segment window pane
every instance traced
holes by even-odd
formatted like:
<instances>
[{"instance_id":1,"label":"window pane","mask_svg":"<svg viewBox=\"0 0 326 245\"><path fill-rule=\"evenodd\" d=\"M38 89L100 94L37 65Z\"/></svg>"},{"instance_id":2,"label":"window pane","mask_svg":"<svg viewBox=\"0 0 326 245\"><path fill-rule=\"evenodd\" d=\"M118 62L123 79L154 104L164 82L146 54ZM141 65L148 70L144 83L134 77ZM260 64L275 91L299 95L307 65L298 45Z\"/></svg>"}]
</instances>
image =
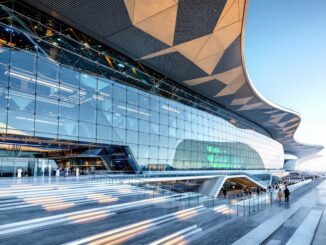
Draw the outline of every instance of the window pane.
<instances>
[{"instance_id":1,"label":"window pane","mask_svg":"<svg viewBox=\"0 0 326 245\"><path fill-rule=\"evenodd\" d=\"M113 141L114 141L120 144L124 144L125 142L126 134L126 130L117 128L113 128Z\"/></svg>"},{"instance_id":2,"label":"window pane","mask_svg":"<svg viewBox=\"0 0 326 245\"><path fill-rule=\"evenodd\" d=\"M58 99L49 98L44 96L37 96L36 99L36 114L49 115L53 116L57 116L58 114Z\"/></svg>"},{"instance_id":3,"label":"window pane","mask_svg":"<svg viewBox=\"0 0 326 245\"><path fill-rule=\"evenodd\" d=\"M8 95L7 90L6 88L2 88L0 85L0 108L2 107L6 108L7 106L7 101Z\"/></svg>"},{"instance_id":4,"label":"window pane","mask_svg":"<svg viewBox=\"0 0 326 245\"><path fill-rule=\"evenodd\" d=\"M51 97L58 97L59 93L59 89L58 70L58 66L57 64L44 59L39 58L38 61L38 67L37 65L38 70L37 83L36 90L37 94L42 94Z\"/></svg>"},{"instance_id":5,"label":"window pane","mask_svg":"<svg viewBox=\"0 0 326 245\"><path fill-rule=\"evenodd\" d=\"M79 88L79 73L72 70L72 69L64 67L61 67L60 74L60 94L59 109L59 113L60 117L64 117L65 118L74 120L78 120L79 104L79 97L80 93Z\"/></svg>"},{"instance_id":6,"label":"window pane","mask_svg":"<svg viewBox=\"0 0 326 245\"><path fill-rule=\"evenodd\" d=\"M85 105L80 105L79 112L79 117L80 121L88 122L93 123L95 123L96 115L96 113L95 106L88 103Z\"/></svg>"},{"instance_id":7,"label":"window pane","mask_svg":"<svg viewBox=\"0 0 326 245\"><path fill-rule=\"evenodd\" d=\"M138 92L137 90L132 88L128 88L127 93L127 99L128 103L135 105L138 105Z\"/></svg>"},{"instance_id":8,"label":"window pane","mask_svg":"<svg viewBox=\"0 0 326 245\"><path fill-rule=\"evenodd\" d=\"M34 111L35 103L34 96L20 92L12 90L10 90L9 108L17 110L20 110L29 112L33 113Z\"/></svg>"},{"instance_id":9,"label":"window pane","mask_svg":"<svg viewBox=\"0 0 326 245\"><path fill-rule=\"evenodd\" d=\"M112 111L112 81L105 79L98 79L98 86L97 101L97 105L99 109L108 111Z\"/></svg>"},{"instance_id":10,"label":"window pane","mask_svg":"<svg viewBox=\"0 0 326 245\"><path fill-rule=\"evenodd\" d=\"M107 141L111 141L112 139L112 127L99 125L97 127L97 139L102 139Z\"/></svg>"},{"instance_id":11,"label":"window pane","mask_svg":"<svg viewBox=\"0 0 326 245\"><path fill-rule=\"evenodd\" d=\"M10 50L10 49L4 46L1 46L0 49L0 54L1 52L0 59L0 64L2 64L7 66L9 64Z\"/></svg>"},{"instance_id":12,"label":"window pane","mask_svg":"<svg viewBox=\"0 0 326 245\"><path fill-rule=\"evenodd\" d=\"M0 122L3 122L1 123L0 124L0 132L4 132L6 131L7 123L6 125L7 119L7 110L4 108L0 108Z\"/></svg>"},{"instance_id":13,"label":"window pane","mask_svg":"<svg viewBox=\"0 0 326 245\"><path fill-rule=\"evenodd\" d=\"M137 144L138 142L138 133L135 131L128 130L127 133L127 143L130 144Z\"/></svg>"},{"instance_id":14,"label":"window pane","mask_svg":"<svg viewBox=\"0 0 326 245\"><path fill-rule=\"evenodd\" d=\"M95 124L80 122L79 125L79 137L88 138L94 139L95 141Z\"/></svg>"},{"instance_id":15,"label":"window pane","mask_svg":"<svg viewBox=\"0 0 326 245\"><path fill-rule=\"evenodd\" d=\"M48 133L53 134L57 134L58 128L58 121L57 117L45 116L36 116L35 119L35 131L40 132Z\"/></svg>"},{"instance_id":16,"label":"window pane","mask_svg":"<svg viewBox=\"0 0 326 245\"><path fill-rule=\"evenodd\" d=\"M119 100L122 101L126 101L126 88L123 86L121 86L117 84L115 84L113 88L113 96L114 98Z\"/></svg>"},{"instance_id":17,"label":"window pane","mask_svg":"<svg viewBox=\"0 0 326 245\"><path fill-rule=\"evenodd\" d=\"M19 111L9 110L8 115L8 133L11 132L9 133L21 134L26 131L30 131L29 135L33 135L32 134L31 132L34 131L34 115L30 113L26 112ZM9 129L10 126L10 130Z\"/></svg>"},{"instance_id":18,"label":"window pane","mask_svg":"<svg viewBox=\"0 0 326 245\"><path fill-rule=\"evenodd\" d=\"M89 93L95 93L95 92L97 89L97 77L91 75L85 74L81 74L80 79L80 89L88 92Z\"/></svg>"},{"instance_id":19,"label":"window pane","mask_svg":"<svg viewBox=\"0 0 326 245\"><path fill-rule=\"evenodd\" d=\"M110 112L98 110L97 113L97 124L99 124L107 126L112 126L112 112Z\"/></svg>"},{"instance_id":20,"label":"window pane","mask_svg":"<svg viewBox=\"0 0 326 245\"><path fill-rule=\"evenodd\" d=\"M26 52L18 50L12 50L11 61L11 66L15 68L15 70L18 74L22 76L26 74L34 74L35 70L35 57L33 54Z\"/></svg>"},{"instance_id":21,"label":"window pane","mask_svg":"<svg viewBox=\"0 0 326 245\"><path fill-rule=\"evenodd\" d=\"M66 119L62 118L60 118L59 123L59 137L65 136L67 136L62 138L69 139L77 139L78 133L78 122L76 121Z\"/></svg>"},{"instance_id":22,"label":"window pane","mask_svg":"<svg viewBox=\"0 0 326 245\"><path fill-rule=\"evenodd\" d=\"M1 86L8 86L9 81L8 78L8 74L9 70L7 66L0 65L0 82Z\"/></svg>"}]
</instances>

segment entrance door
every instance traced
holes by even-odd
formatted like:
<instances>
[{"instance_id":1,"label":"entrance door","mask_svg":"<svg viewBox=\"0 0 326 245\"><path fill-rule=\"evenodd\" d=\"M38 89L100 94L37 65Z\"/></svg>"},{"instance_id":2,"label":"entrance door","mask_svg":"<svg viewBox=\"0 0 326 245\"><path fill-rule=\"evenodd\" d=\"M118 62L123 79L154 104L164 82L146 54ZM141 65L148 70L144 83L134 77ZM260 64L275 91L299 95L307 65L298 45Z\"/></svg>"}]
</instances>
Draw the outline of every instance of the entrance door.
<instances>
[{"instance_id":1,"label":"entrance door","mask_svg":"<svg viewBox=\"0 0 326 245\"><path fill-rule=\"evenodd\" d=\"M19 168L22 169L22 176L24 177L29 176L53 176L55 171L57 167L56 163L52 160L47 159L29 158L21 158L1 157L0 160L0 177L16 177L17 175L17 171Z\"/></svg>"},{"instance_id":2,"label":"entrance door","mask_svg":"<svg viewBox=\"0 0 326 245\"><path fill-rule=\"evenodd\" d=\"M0 160L0 176L3 177L16 177L17 175L17 169L21 168L22 170L22 176L24 176L28 175L30 171L29 168L29 158L17 158L5 157L1 157Z\"/></svg>"}]
</instances>

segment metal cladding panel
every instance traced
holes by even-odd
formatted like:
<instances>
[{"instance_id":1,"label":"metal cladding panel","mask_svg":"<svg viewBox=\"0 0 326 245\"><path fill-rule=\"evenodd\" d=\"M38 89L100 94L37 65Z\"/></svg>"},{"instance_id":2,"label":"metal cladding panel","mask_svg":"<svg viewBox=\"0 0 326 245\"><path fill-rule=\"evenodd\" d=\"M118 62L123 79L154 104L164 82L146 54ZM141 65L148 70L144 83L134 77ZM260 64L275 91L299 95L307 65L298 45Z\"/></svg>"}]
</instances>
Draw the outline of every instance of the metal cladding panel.
<instances>
[{"instance_id":1,"label":"metal cladding panel","mask_svg":"<svg viewBox=\"0 0 326 245\"><path fill-rule=\"evenodd\" d=\"M184 56L178 52L173 52L171 53L151 58L147 60L146 59L146 64L148 64L152 65L156 67L160 67L160 71L165 74L169 73L172 78L176 80L183 80L191 78L195 76L201 75L205 75L205 72L203 71L197 66L190 61ZM178 69L174 69L177 65Z\"/></svg>"},{"instance_id":2,"label":"metal cladding panel","mask_svg":"<svg viewBox=\"0 0 326 245\"><path fill-rule=\"evenodd\" d=\"M131 54L135 57L139 57L143 56L168 48L169 46L159 40L153 38L148 34L135 27L131 26L127 28L109 36L105 38L109 42L111 42L121 47L121 50L125 50ZM120 46L125 42L126 47Z\"/></svg>"},{"instance_id":3,"label":"metal cladding panel","mask_svg":"<svg viewBox=\"0 0 326 245\"><path fill-rule=\"evenodd\" d=\"M196 0L184 1L178 1L178 7L176 24L174 38L174 45L181 44L193 40L197 38L211 33L214 29L216 24L216 20L220 17L225 5L226 0L202 0L200 1ZM202 17L205 16L205 18Z\"/></svg>"},{"instance_id":4,"label":"metal cladding panel","mask_svg":"<svg viewBox=\"0 0 326 245\"><path fill-rule=\"evenodd\" d=\"M313 145L307 145L296 142L293 138L295 132L301 120L297 113L278 106L262 97L255 89L251 83L246 72L243 55L245 22L245 18L248 1L244 0L118 0L111 1L101 0L88 1L84 0L29 0L28 3L58 18L91 36L98 38L129 56L201 94L250 120L255 122L270 132L274 139L283 144L285 152L302 157L319 152L324 147Z\"/></svg>"}]
</instances>

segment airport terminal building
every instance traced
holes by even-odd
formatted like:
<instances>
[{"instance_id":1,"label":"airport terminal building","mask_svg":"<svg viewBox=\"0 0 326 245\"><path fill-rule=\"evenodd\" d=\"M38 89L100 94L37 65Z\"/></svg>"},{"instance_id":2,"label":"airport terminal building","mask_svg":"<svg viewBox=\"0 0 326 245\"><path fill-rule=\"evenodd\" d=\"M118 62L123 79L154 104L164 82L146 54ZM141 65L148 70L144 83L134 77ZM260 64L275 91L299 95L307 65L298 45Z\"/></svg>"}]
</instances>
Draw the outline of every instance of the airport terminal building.
<instances>
[{"instance_id":1,"label":"airport terminal building","mask_svg":"<svg viewBox=\"0 0 326 245\"><path fill-rule=\"evenodd\" d=\"M7 1L1 0L0 12L0 176L14 176L18 168L22 168L24 173L30 176L49 175L55 168L80 168L82 173L87 173L91 169L113 173L141 173L152 171L199 173L217 173L221 172L244 173L258 177L273 173L278 174L284 170L285 155L292 155L299 159L316 154L323 146L304 145L294 141L293 136L300 122L300 116L296 113L280 107L265 99L258 93L250 81L245 68L244 57L245 20L249 1L241 0L192 1L174 0L153 1L141 0L91 1L86 4L82 1L47 0Z\"/></svg>"}]
</instances>

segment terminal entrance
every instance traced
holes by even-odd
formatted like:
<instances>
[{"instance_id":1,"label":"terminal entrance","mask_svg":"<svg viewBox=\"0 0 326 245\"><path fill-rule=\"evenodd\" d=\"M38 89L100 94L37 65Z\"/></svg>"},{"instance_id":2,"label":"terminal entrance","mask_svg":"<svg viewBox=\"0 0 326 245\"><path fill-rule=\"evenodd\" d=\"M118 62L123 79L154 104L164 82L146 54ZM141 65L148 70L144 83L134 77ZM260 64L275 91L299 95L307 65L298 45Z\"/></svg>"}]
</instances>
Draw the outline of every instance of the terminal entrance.
<instances>
[{"instance_id":1,"label":"terminal entrance","mask_svg":"<svg viewBox=\"0 0 326 245\"><path fill-rule=\"evenodd\" d=\"M17 176L17 170L20 168L22 171L22 176L45 176L52 175L51 170L52 169L56 169L56 164L54 161L47 159L25 158L17 158L1 157L0 160L0 177L13 177Z\"/></svg>"},{"instance_id":2,"label":"terminal entrance","mask_svg":"<svg viewBox=\"0 0 326 245\"><path fill-rule=\"evenodd\" d=\"M75 175L77 168L80 175L86 175L101 171L113 173L134 173L139 171L139 167L128 146L124 146L104 144L93 144L86 142L58 141L48 139L32 137L22 138L15 136L11 136L5 135L3 140L0 144L0 177L16 177L19 170L23 176L54 176L59 168L60 175L64 175L68 170L69 175Z\"/></svg>"},{"instance_id":3,"label":"terminal entrance","mask_svg":"<svg viewBox=\"0 0 326 245\"><path fill-rule=\"evenodd\" d=\"M95 172L96 171L107 171L103 163L100 159L93 158L81 159L56 159L34 158L12 158L0 157L0 177L13 177L17 176L17 170L20 169L22 170L22 176L54 176L57 169L61 170L60 171L60 175L64 176L64 172L67 168L69 171L69 175L76 175L76 170L78 167L80 175L87 175Z\"/></svg>"}]
</instances>

